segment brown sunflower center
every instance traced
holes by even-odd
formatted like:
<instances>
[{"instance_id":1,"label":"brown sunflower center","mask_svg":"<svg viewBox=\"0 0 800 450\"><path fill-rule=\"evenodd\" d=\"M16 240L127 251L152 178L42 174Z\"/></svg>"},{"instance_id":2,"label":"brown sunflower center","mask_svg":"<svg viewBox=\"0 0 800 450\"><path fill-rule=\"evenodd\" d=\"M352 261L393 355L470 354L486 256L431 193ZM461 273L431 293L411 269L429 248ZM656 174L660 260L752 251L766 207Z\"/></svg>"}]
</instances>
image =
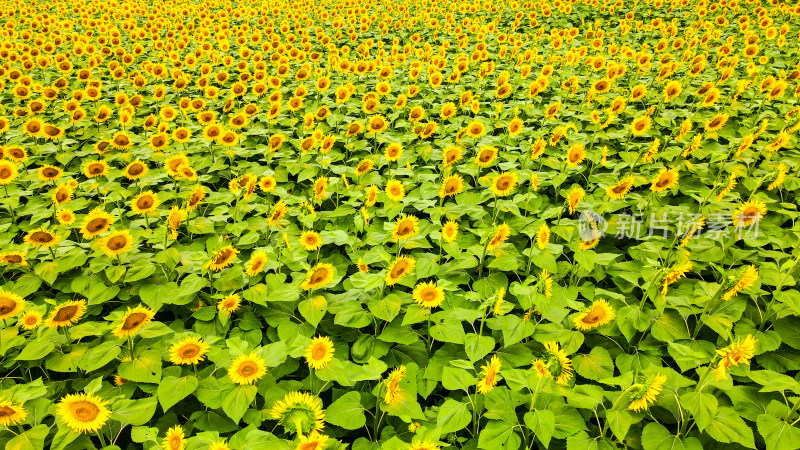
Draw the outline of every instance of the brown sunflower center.
<instances>
[{"instance_id":1,"label":"brown sunflower center","mask_svg":"<svg viewBox=\"0 0 800 450\"><path fill-rule=\"evenodd\" d=\"M511 184L511 179L507 177L499 177L496 183L496 187L501 190L505 190L509 188Z\"/></svg>"},{"instance_id":2,"label":"brown sunflower center","mask_svg":"<svg viewBox=\"0 0 800 450\"><path fill-rule=\"evenodd\" d=\"M485 151L480 154L479 159L480 161L484 163L488 162L492 159L493 155L493 153L489 151Z\"/></svg>"},{"instance_id":3,"label":"brown sunflower center","mask_svg":"<svg viewBox=\"0 0 800 450\"><path fill-rule=\"evenodd\" d=\"M0 297L0 314L7 314L15 309L17 305L15 301L9 298L5 297Z\"/></svg>"},{"instance_id":4,"label":"brown sunflower center","mask_svg":"<svg viewBox=\"0 0 800 450\"><path fill-rule=\"evenodd\" d=\"M663 187L669 184L671 180L671 177L667 176L663 176L659 178L659 179L656 183L657 188L658 187Z\"/></svg>"},{"instance_id":5,"label":"brown sunflower center","mask_svg":"<svg viewBox=\"0 0 800 450\"><path fill-rule=\"evenodd\" d=\"M70 305L59 308L53 318L53 322L64 322L72 320L76 315L78 311L78 305Z\"/></svg>"},{"instance_id":6,"label":"brown sunflower center","mask_svg":"<svg viewBox=\"0 0 800 450\"><path fill-rule=\"evenodd\" d=\"M36 231L31 235L31 239L35 242L42 243L47 243L53 241L54 239L53 235L47 232L43 231Z\"/></svg>"},{"instance_id":7,"label":"brown sunflower center","mask_svg":"<svg viewBox=\"0 0 800 450\"><path fill-rule=\"evenodd\" d=\"M22 262L22 257L18 255L7 255L3 257L3 261L10 263L18 263Z\"/></svg>"},{"instance_id":8,"label":"brown sunflower center","mask_svg":"<svg viewBox=\"0 0 800 450\"><path fill-rule=\"evenodd\" d=\"M184 358L192 358L199 354L201 348L195 344L186 344L180 351L180 355Z\"/></svg>"},{"instance_id":9,"label":"brown sunflower center","mask_svg":"<svg viewBox=\"0 0 800 450\"><path fill-rule=\"evenodd\" d=\"M436 297L436 293L435 290L431 289L425 289L421 294L422 298L427 302L434 301Z\"/></svg>"},{"instance_id":10,"label":"brown sunflower center","mask_svg":"<svg viewBox=\"0 0 800 450\"><path fill-rule=\"evenodd\" d=\"M0 417L8 417L13 415L17 412L16 411L8 406L4 406L0 407Z\"/></svg>"},{"instance_id":11,"label":"brown sunflower center","mask_svg":"<svg viewBox=\"0 0 800 450\"><path fill-rule=\"evenodd\" d=\"M47 167L49 168L44 168L42 172L43 176L47 178L51 178L56 177L59 173L58 169Z\"/></svg>"},{"instance_id":12,"label":"brown sunflower center","mask_svg":"<svg viewBox=\"0 0 800 450\"><path fill-rule=\"evenodd\" d=\"M393 278L398 278L404 275L408 268L409 264L404 260L400 260L391 271L389 275Z\"/></svg>"},{"instance_id":13,"label":"brown sunflower center","mask_svg":"<svg viewBox=\"0 0 800 450\"><path fill-rule=\"evenodd\" d=\"M328 269L324 268L325 267L321 267L313 272L311 275L311 283L313 284L320 283L328 277Z\"/></svg>"},{"instance_id":14,"label":"brown sunflower center","mask_svg":"<svg viewBox=\"0 0 800 450\"><path fill-rule=\"evenodd\" d=\"M1 168L0 169L0 178L2 179L6 179L11 177L12 176L12 172L10 168L5 166Z\"/></svg>"},{"instance_id":15,"label":"brown sunflower center","mask_svg":"<svg viewBox=\"0 0 800 450\"><path fill-rule=\"evenodd\" d=\"M146 320L147 316L144 312L135 312L128 315L123 324L122 329L126 331L133 330L139 326Z\"/></svg>"},{"instance_id":16,"label":"brown sunflower center","mask_svg":"<svg viewBox=\"0 0 800 450\"><path fill-rule=\"evenodd\" d=\"M100 217L102 218L95 218L88 222L86 226L87 230L91 232L96 232L102 230L106 228L108 224L108 219Z\"/></svg>"},{"instance_id":17,"label":"brown sunflower center","mask_svg":"<svg viewBox=\"0 0 800 450\"><path fill-rule=\"evenodd\" d=\"M153 198L149 196L145 196L140 198L137 202L137 207L141 209L147 209L153 206L154 202Z\"/></svg>"},{"instance_id":18,"label":"brown sunflower center","mask_svg":"<svg viewBox=\"0 0 800 450\"><path fill-rule=\"evenodd\" d=\"M100 411L99 407L95 404L91 402L85 401L78 401L71 405L71 409L73 414L73 418L79 421L84 422L88 422L92 421L99 415Z\"/></svg>"},{"instance_id":19,"label":"brown sunflower center","mask_svg":"<svg viewBox=\"0 0 800 450\"><path fill-rule=\"evenodd\" d=\"M104 166L101 164L91 164L88 169L89 173L95 175L101 174L104 170Z\"/></svg>"},{"instance_id":20,"label":"brown sunflower center","mask_svg":"<svg viewBox=\"0 0 800 450\"><path fill-rule=\"evenodd\" d=\"M218 253L218 254L214 256L213 261L213 263L218 264L226 261L231 255L231 251L228 249L223 249L223 250Z\"/></svg>"},{"instance_id":21,"label":"brown sunflower center","mask_svg":"<svg viewBox=\"0 0 800 450\"><path fill-rule=\"evenodd\" d=\"M258 367L256 363L252 361L244 361L239 367L237 371L238 374L244 377L250 376L258 371Z\"/></svg>"},{"instance_id":22,"label":"brown sunflower center","mask_svg":"<svg viewBox=\"0 0 800 450\"><path fill-rule=\"evenodd\" d=\"M114 143L118 146L125 146L129 144L129 139L125 136L118 136L114 138Z\"/></svg>"},{"instance_id":23,"label":"brown sunflower center","mask_svg":"<svg viewBox=\"0 0 800 450\"><path fill-rule=\"evenodd\" d=\"M111 250L118 250L124 248L127 244L127 238L124 236L115 236L108 240L106 246Z\"/></svg>"},{"instance_id":24,"label":"brown sunflower center","mask_svg":"<svg viewBox=\"0 0 800 450\"><path fill-rule=\"evenodd\" d=\"M597 323L602 320L603 316L602 311L593 308L592 310L588 311L587 315L582 319L582 322L588 324L593 324Z\"/></svg>"}]
</instances>

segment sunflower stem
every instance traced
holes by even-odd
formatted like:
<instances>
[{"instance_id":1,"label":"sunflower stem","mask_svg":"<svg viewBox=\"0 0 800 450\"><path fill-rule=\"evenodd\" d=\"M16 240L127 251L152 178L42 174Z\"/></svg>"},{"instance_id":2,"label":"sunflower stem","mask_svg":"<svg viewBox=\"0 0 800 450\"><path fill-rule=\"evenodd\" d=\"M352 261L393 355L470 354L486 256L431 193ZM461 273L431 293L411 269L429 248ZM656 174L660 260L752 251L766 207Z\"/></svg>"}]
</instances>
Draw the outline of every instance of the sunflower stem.
<instances>
[{"instance_id":1,"label":"sunflower stem","mask_svg":"<svg viewBox=\"0 0 800 450\"><path fill-rule=\"evenodd\" d=\"M131 359L134 359L134 346L132 337L129 334L128 339L128 340L130 355Z\"/></svg>"},{"instance_id":2,"label":"sunflower stem","mask_svg":"<svg viewBox=\"0 0 800 450\"><path fill-rule=\"evenodd\" d=\"M96 433L101 443L101 448L105 448L106 446L105 440L103 437L102 433L98 430L97 433Z\"/></svg>"}]
</instances>

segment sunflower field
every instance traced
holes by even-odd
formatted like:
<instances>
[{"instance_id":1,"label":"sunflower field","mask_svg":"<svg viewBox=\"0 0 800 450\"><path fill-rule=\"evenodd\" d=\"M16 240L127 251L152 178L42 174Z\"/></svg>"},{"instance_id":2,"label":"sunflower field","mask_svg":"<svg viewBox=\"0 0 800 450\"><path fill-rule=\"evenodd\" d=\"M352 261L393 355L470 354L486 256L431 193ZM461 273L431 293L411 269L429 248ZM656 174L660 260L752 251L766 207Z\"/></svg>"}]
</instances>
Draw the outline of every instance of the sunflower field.
<instances>
[{"instance_id":1,"label":"sunflower field","mask_svg":"<svg viewBox=\"0 0 800 450\"><path fill-rule=\"evenodd\" d=\"M800 3L777 0L428 0L174 1L1 0L0 19L0 445L6 449L328 450L553 449L746 449L791 450L800 448L800 214L798 210L800 105Z\"/></svg>"}]
</instances>

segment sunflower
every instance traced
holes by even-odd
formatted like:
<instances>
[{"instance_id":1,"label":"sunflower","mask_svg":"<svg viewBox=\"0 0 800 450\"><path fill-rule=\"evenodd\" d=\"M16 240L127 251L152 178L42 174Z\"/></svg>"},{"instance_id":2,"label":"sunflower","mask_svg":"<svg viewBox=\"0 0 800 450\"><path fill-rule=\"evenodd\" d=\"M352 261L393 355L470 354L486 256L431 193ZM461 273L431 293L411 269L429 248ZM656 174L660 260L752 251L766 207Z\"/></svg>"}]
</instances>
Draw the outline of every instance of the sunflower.
<instances>
[{"instance_id":1,"label":"sunflower","mask_svg":"<svg viewBox=\"0 0 800 450\"><path fill-rule=\"evenodd\" d=\"M566 354L559 346L558 342L550 341L544 343L545 349L543 357L549 374L555 379L557 384L562 385L566 385L573 376L573 371L570 358Z\"/></svg>"},{"instance_id":2,"label":"sunflower","mask_svg":"<svg viewBox=\"0 0 800 450\"><path fill-rule=\"evenodd\" d=\"M414 270L417 261L412 257L406 256L400 256L387 268L387 274L385 278L386 285L390 286L395 284L402 280L405 276Z\"/></svg>"},{"instance_id":3,"label":"sunflower","mask_svg":"<svg viewBox=\"0 0 800 450\"><path fill-rule=\"evenodd\" d=\"M43 322L43 315L39 311L33 310L23 312L18 320L18 324L25 330L32 330L38 328ZM2 296L0 293L0 305L3 303ZM2 315L2 306L0 306L0 315Z\"/></svg>"},{"instance_id":4,"label":"sunflower","mask_svg":"<svg viewBox=\"0 0 800 450\"><path fill-rule=\"evenodd\" d=\"M664 95L664 102L667 103L674 99L681 94L682 90L682 86L680 82L676 81L670 81L666 86L663 91Z\"/></svg>"},{"instance_id":5,"label":"sunflower","mask_svg":"<svg viewBox=\"0 0 800 450\"><path fill-rule=\"evenodd\" d=\"M230 448L224 440L219 440L210 444L210 445L207 450L231 450Z\"/></svg>"},{"instance_id":6,"label":"sunflower","mask_svg":"<svg viewBox=\"0 0 800 450\"><path fill-rule=\"evenodd\" d=\"M375 115L370 118L367 127L368 131L372 133L380 133L384 131L388 126L388 122L384 116L380 115Z\"/></svg>"},{"instance_id":7,"label":"sunflower","mask_svg":"<svg viewBox=\"0 0 800 450\"><path fill-rule=\"evenodd\" d=\"M314 195L314 199L319 202L325 199L327 194L328 178L323 176L315 180L313 189Z\"/></svg>"},{"instance_id":8,"label":"sunflower","mask_svg":"<svg viewBox=\"0 0 800 450\"><path fill-rule=\"evenodd\" d=\"M56 214L56 218L59 224L67 226L71 225L75 222L76 218L74 213L69 209L63 208L58 210Z\"/></svg>"},{"instance_id":9,"label":"sunflower","mask_svg":"<svg viewBox=\"0 0 800 450\"><path fill-rule=\"evenodd\" d=\"M613 200L619 200L624 198L630 191L633 186L633 177L634 176L630 175L619 181L617 184L609 186L606 190L606 194Z\"/></svg>"},{"instance_id":10,"label":"sunflower","mask_svg":"<svg viewBox=\"0 0 800 450\"><path fill-rule=\"evenodd\" d=\"M503 223L496 228L494 233L490 239L487 244L487 251L493 251L497 248L509 238L511 233L511 228L507 223Z\"/></svg>"},{"instance_id":11,"label":"sunflower","mask_svg":"<svg viewBox=\"0 0 800 450\"><path fill-rule=\"evenodd\" d=\"M98 240L98 245L100 249L106 256L113 257L128 252L132 249L134 240L129 231L127 230L113 232L109 235Z\"/></svg>"},{"instance_id":12,"label":"sunflower","mask_svg":"<svg viewBox=\"0 0 800 450\"><path fill-rule=\"evenodd\" d=\"M130 148L133 144L132 140L129 134L125 131L121 131L116 133L113 137L110 145L119 150L124 150Z\"/></svg>"},{"instance_id":13,"label":"sunflower","mask_svg":"<svg viewBox=\"0 0 800 450\"><path fill-rule=\"evenodd\" d=\"M91 239L107 231L115 219L107 212L99 208L95 208L85 217L83 226L80 231L85 239Z\"/></svg>"},{"instance_id":14,"label":"sunflower","mask_svg":"<svg viewBox=\"0 0 800 450\"><path fill-rule=\"evenodd\" d=\"M421 440L414 438L408 446L408 450L441 450L440 446L428 440Z\"/></svg>"},{"instance_id":15,"label":"sunflower","mask_svg":"<svg viewBox=\"0 0 800 450\"><path fill-rule=\"evenodd\" d=\"M635 136L640 136L647 132L651 128L652 121L650 117L646 115L634 119L631 124L631 133Z\"/></svg>"},{"instance_id":16,"label":"sunflower","mask_svg":"<svg viewBox=\"0 0 800 450\"><path fill-rule=\"evenodd\" d=\"M722 113L715 116L706 123L705 128L706 133L713 136L712 132L714 133L720 130L727 122L729 115Z\"/></svg>"},{"instance_id":17,"label":"sunflower","mask_svg":"<svg viewBox=\"0 0 800 450\"><path fill-rule=\"evenodd\" d=\"M248 276L254 276L262 272L267 261L267 255L265 251L254 251L246 265L246 269L245 271Z\"/></svg>"},{"instance_id":18,"label":"sunflower","mask_svg":"<svg viewBox=\"0 0 800 450\"><path fill-rule=\"evenodd\" d=\"M576 167L584 161L586 157L586 152L585 147L581 144L575 144L570 147L567 152L566 159L566 163L567 167L572 168Z\"/></svg>"},{"instance_id":19,"label":"sunflower","mask_svg":"<svg viewBox=\"0 0 800 450\"><path fill-rule=\"evenodd\" d=\"M524 121L518 117L514 117L509 123L508 128L508 132L509 136L514 137L518 136L524 129Z\"/></svg>"},{"instance_id":20,"label":"sunflower","mask_svg":"<svg viewBox=\"0 0 800 450\"><path fill-rule=\"evenodd\" d=\"M162 450L184 450L186 441L183 428L179 425L169 428L161 445Z\"/></svg>"},{"instance_id":21,"label":"sunflower","mask_svg":"<svg viewBox=\"0 0 800 450\"><path fill-rule=\"evenodd\" d=\"M464 185L463 178L457 174L448 175L444 180L439 192L439 198L445 198L450 196L454 196L462 192Z\"/></svg>"},{"instance_id":22,"label":"sunflower","mask_svg":"<svg viewBox=\"0 0 800 450\"><path fill-rule=\"evenodd\" d=\"M406 375L406 369L405 365L401 365L393 370L384 381L385 385L385 390L383 402L388 405L392 405L398 402L402 396L402 391L400 388L400 383Z\"/></svg>"},{"instance_id":23,"label":"sunflower","mask_svg":"<svg viewBox=\"0 0 800 450\"><path fill-rule=\"evenodd\" d=\"M63 170L57 167L50 165L44 165L38 169L37 174L38 178L42 181L53 181L59 179L63 174Z\"/></svg>"},{"instance_id":24,"label":"sunflower","mask_svg":"<svg viewBox=\"0 0 800 450\"><path fill-rule=\"evenodd\" d=\"M577 329L584 331L604 326L612 322L615 316L614 310L606 300L600 299L592 303L591 307L577 315L573 320Z\"/></svg>"},{"instance_id":25,"label":"sunflower","mask_svg":"<svg viewBox=\"0 0 800 450\"><path fill-rule=\"evenodd\" d=\"M677 184L679 177L678 169L674 168L670 169L663 167L652 181L650 189L655 192L661 192L670 189Z\"/></svg>"},{"instance_id":26,"label":"sunflower","mask_svg":"<svg viewBox=\"0 0 800 450\"><path fill-rule=\"evenodd\" d=\"M94 178L99 176L103 176L107 175L109 167L105 160L101 160L91 161L87 163L84 167L83 171L84 175L88 178Z\"/></svg>"},{"instance_id":27,"label":"sunflower","mask_svg":"<svg viewBox=\"0 0 800 450\"><path fill-rule=\"evenodd\" d=\"M26 302L24 298L14 293L0 289L0 319L4 320L14 316L24 309Z\"/></svg>"},{"instance_id":28,"label":"sunflower","mask_svg":"<svg viewBox=\"0 0 800 450\"><path fill-rule=\"evenodd\" d=\"M323 244L321 234L315 231L304 231L300 237L300 243L303 248L307 251L314 251L319 249Z\"/></svg>"},{"instance_id":29,"label":"sunflower","mask_svg":"<svg viewBox=\"0 0 800 450\"><path fill-rule=\"evenodd\" d=\"M443 152L443 163L445 167L448 167L459 161L462 157L462 148L458 146L450 146L445 148Z\"/></svg>"},{"instance_id":30,"label":"sunflower","mask_svg":"<svg viewBox=\"0 0 800 450\"><path fill-rule=\"evenodd\" d=\"M392 232L392 238L397 242L411 238L418 233L419 230L418 219L412 215L408 215L406 214L399 218L394 225Z\"/></svg>"},{"instance_id":31,"label":"sunflower","mask_svg":"<svg viewBox=\"0 0 800 450\"><path fill-rule=\"evenodd\" d=\"M748 365L755 354L755 347L758 340L751 335L747 335L744 339L738 338L732 344L725 348L715 352L721 357L715 370L717 380L726 378L726 369L732 366L738 366L739 364Z\"/></svg>"},{"instance_id":32,"label":"sunflower","mask_svg":"<svg viewBox=\"0 0 800 450\"><path fill-rule=\"evenodd\" d=\"M371 170L373 166L373 162L370 158L366 158L359 163L355 170L355 176L359 176L363 175Z\"/></svg>"},{"instance_id":33,"label":"sunflower","mask_svg":"<svg viewBox=\"0 0 800 450\"><path fill-rule=\"evenodd\" d=\"M218 271L232 265L235 258L239 251L231 245L227 245L216 251L209 260L205 267L213 272Z\"/></svg>"},{"instance_id":34,"label":"sunflower","mask_svg":"<svg viewBox=\"0 0 800 450\"><path fill-rule=\"evenodd\" d=\"M313 431L305 436L299 436L300 441L298 445L295 450L321 450L325 448L329 439L330 438L326 435L319 434L317 431Z\"/></svg>"},{"instance_id":35,"label":"sunflower","mask_svg":"<svg viewBox=\"0 0 800 450\"><path fill-rule=\"evenodd\" d=\"M131 338L134 336L154 318L155 312L148 308L140 305L133 308L128 307L126 312L121 319L118 326L112 331L112 334L120 338L128 337Z\"/></svg>"},{"instance_id":36,"label":"sunflower","mask_svg":"<svg viewBox=\"0 0 800 450\"><path fill-rule=\"evenodd\" d=\"M228 315L238 310L241 304L241 298L237 293L226 295L219 303L218 301L217 307L220 313Z\"/></svg>"},{"instance_id":37,"label":"sunflower","mask_svg":"<svg viewBox=\"0 0 800 450\"><path fill-rule=\"evenodd\" d=\"M479 138L485 134L485 128L484 124L478 121L471 121L467 126L465 130L467 135L475 139Z\"/></svg>"},{"instance_id":38,"label":"sunflower","mask_svg":"<svg viewBox=\"0 0 800 450\"><path fill-rule=\"evenodd\" d=\"M182 210L177 206L173 206L171 209L167 219L168 228L170 233L169 234L171 239L177 239L177 230L180 225L187 217L186 211Z\"/></svg>"},{"instance_id":39,"label":"sunflower","mask_svg":"<svg viewBox=\"0 0 800 450\"><path fill-rule=\"evenodd\" d=\"M137 195L131 202L131 209L136 214L147 215L151 215L155 213L160 202L158 194L148 190Z\"/></svg>"},{"instance_id":40,"label":"sunflower","mask_svg":"<svg viewBox=\"0 0 800 450\"><path fill-rule=\"evenodd\" d=\"M93 433L101 429L111 416L111 412L107 408L107 402L101 398L91 394L69 394L62 398L57 405L56 412L63 423L74 432L79 433Z\"/></svg>"},{"instance_id":41,"label":"sunflower","mask_svg":"<svg viewBox=\"0 0 800 450\"><path fill-rule=\"evenodd\" d=\"M333 265L328 263L318 263L317 265L308 271L303 282L302 282L301 287L305 290L311 290L326 286L333 281L335 274L335 269Z\"/></svg>"},{"instance_id":42,"label":"sunflower","mask_svg":"<svg viewBox=\"0 0 800 450\"><path fill-rule=\"evenodd\" d=\"M442 239L447 243L451 243L455 241L458 235L459 230L458 227L458 223L453 220L450 220L444 224L441 231Z\"/></svg>"},{"instance_id":43,"label":"sunflower","mask_svg":"<svg viewBox=\"0 0 800 450\"><path fill-rule=\"evenodd\" d=\"M17 251L12 251L8 252L4 252L0 253L0 264L7 265L11 265L28 266L27 259L25 253Z\"/></svg>"},{"instance_id":44,"label":"sunflower","mask_svg":"<svg viewBox=\"0 0 800 450\"><path fill-rule=\"evenodd\" d=\"M70 201L73 194L73 190L66 183L62 183L57 186L50 198L57 207L62 205ZM2 170L2 161L0 161L0 173Z\"/></svg>"},{"instance_id":45,"label":"sunflower","mask_svg":"<svg viewBox=\"0 0 800 450\"><path fill-rule=\"evenodd\" d=\"M27 233L24 239L25 243L34 247L38 247L49 248L59 243L61 239L60 236L46 229L39 228Z\"/></svg>"},{"instance_id":46,"label":"sunflower","mask_svg":"<svg viewBox=\"0 0 800 450\"><path fill-rule=\"evenodd\" d=\"M496 158L498 153L498 148L489 146L485 146L481 147L475 158L475 164L482 168L485 168L489 166L494 162Z\"/></svg>"},{"instance_id":47,"label":"sunflower","mask_svg":"<svg viewBox=\"0 0 800 450\"><path fill-rule=\"evenodd\" d=\"M496 355L491 358L488 364L482 366L482 377L477 384L477 392L483 394L489 393L497 384L501 366L501 361Z\"/></svg>"},{"instance_id":48,"label":"sunflower","mask_svg":"<svg viewBox=\"0 0 800 450\"><path fill-rule=\"evenodd\" d=\"M310 369L320 370L324 368L332 361L335 350L333 343L328 337L315 337L306 348L304 354L307 363Z\"/></svg>"},{"instance_id":49,"label":"sunflower","mask_svg":"<svg viewBox=\"0 0 800 450\"><path fill-rule=\"evenodd\" d=\"M18 174L18 170L16 166L13 162L5 160L1 160L0 163L0 185L4 186L10 184L13 180L17 178Z\"/></svg>"},{"instance_id":50,"label":"sunflower","mask_svg":"<svg viewBox=\"0 0 800 450\"><path fill-rule=\"evenodd\" d=\"M41 133L44 123L39 119L34 117L25 122L23 126L23 131L27 136L34 137L38 137Z\"/></svg>"},{"instance_id":51,"label":"sunflower","mask_svg":"<svg viewBox=\"0 0 800 450\"><path fill-rule=\"evenodd\" d=\"M280 220L284 217L288 210L286 203L282 199L273 206L272 211L269 217L268 222L269 226L273 226L277 225Z\"/></svg>"},{"instance_id":52,"label":"sunflower","mask_svg":"<svg viewBox=\"0 0 800 450\"><path fill-rule=\"evenodd\" d=\"M0 425L7 427L11 425L16 425L20 423L24 420L28 413L21 404L16 404L7 400L0 400Z\"/></svg>"},{"instance_id":53,"label":"sunflower","mask_svg":"<svg viewBox=\"0 0 800 450\"><path fill-rule=\"evenodd\" d=\"M426 308L432 308L439 307L444 300L445 296L443 288L438 286L436 282L424 282L416 285L413 291L412 297L419 306Z\"/></svg>"},{"instance_id":54,"label":"sunflower","mask_svg":"<svg viewBox=\"0 0 800 450\"><path fill-rule=\"evenodd\" d=\"M384 152L384 156L387 161L393 162L399 160L403 153L403 148L402 144L398 143L390 143L386 148Z\"/></svg>"},{"instance_id":55,"label":"sunflower","mask_svg":"<svg viewBox=\"0 0 800 450\"><path fill-rule=\"evenodd\" d=\"M241 385L249 385L259 380L266 374L267 370L265 361L255 352L248 354L243 354L234 359L228 370L228 375L234 383Z\"/></svg>"},{"instance_id":56,"label":"sunflower","mask_svg":"<svg viewBox=\"0 0 800 450\"><path fill-rule=\"evenodd\" d=\"M662 374L656 374L648 383L636 385L636 389L632 395L632 400L627 409L637 412L640 412L648 409L649 405L655 403L657 397L663 390L663 385L667 380L667 376Z\"/></svg>"},{"instance_id":57,"label":"sunflower","mask_svg":"<svg viewBox=\"0 0 800 450\"><path fill-rule=\"evenodd\" d=\"M199 184L195 185L190 194L186 204L186 211L193 211L200 205L207 195L205 186Z\"/></svg>"},{"instance_id":58,"label":"sunflower","mask_svg":"<svg viewBox=\"0 0 800 450\"><path fill-rule=\"evenodd\" d=\"M753 223L758 223L766 215L767 211L766 204L758 200L753 201L747 201L741 204L732 214L732 220L735 227L745 227L749 226Z\"/></svg>"},{"instance_id":59,"label":"sunflower","mask_svg":"<svg viewBox=\"0 0 800 450\"><path fill-rule=\"evenodd\" d=\"M503 172L493 179L490 187L491 191L495 196L500 197L509 195L515 189L518 179L518 175L514 172Z\"/></svg>"},{"instance_id":60,"label":"sunflower","mask_svg":"<svg viewBox=\"0 0 800 450\"><path fill-rule=\"evenodd\" d=\"M744 271L737 281L722 297L722 299L727 301L736 296L743 290L748 288L754 284L758 280L759 276L758 270L755 265L749 265Z\"/></svg>"},{"instance_id":61,"label":"sunflower","mask_svg":"<svg viewBox=\"0 0 800 450\"><path fill-rule=\"evenodd\" d=\"M286 393L283 399L276 402L270 410L271 417L279 422L287 432L305 435L314 431L321 431L324 426L325 416L322 401L318 398L307 393L295 392Z\"/></svg>"},{"instance_id":62,"label":"sunflower","mask_svg":"<svg viewBox=\"0 0 800 450\"><path fill-rule=\"evenodd\" d=\"M265 176L261 178L258 184L259 188L264 192L270 193L274 192L277 184L275 177L270 175L271 176Z\"/></svg>"}]
</instances>

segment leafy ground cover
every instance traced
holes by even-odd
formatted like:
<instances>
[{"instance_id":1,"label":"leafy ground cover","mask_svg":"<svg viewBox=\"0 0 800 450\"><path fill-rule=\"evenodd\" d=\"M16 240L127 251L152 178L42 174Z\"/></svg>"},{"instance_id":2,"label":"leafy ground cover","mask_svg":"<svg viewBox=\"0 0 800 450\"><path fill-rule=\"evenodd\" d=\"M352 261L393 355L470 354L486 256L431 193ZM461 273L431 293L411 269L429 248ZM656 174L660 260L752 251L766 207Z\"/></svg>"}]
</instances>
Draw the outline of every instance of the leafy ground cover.
<instances>
[{"instance_id":1,"label":"leafy ground cover","mask_svg":"<svg viewBox=\"0 0 800 450\"><path fill-rule=\"evenodd\" d=\"M530 448L605 449L800 448L800 295L796 289L799 232L796 135L800 127L800 7L777 1L480 1L162 2L56 0L48 2L2 1L0 41L0 183L3 202L0 214L0 443L8 449L160 448L171 449L507 449Z\"/></svg>"}]
</instances>

